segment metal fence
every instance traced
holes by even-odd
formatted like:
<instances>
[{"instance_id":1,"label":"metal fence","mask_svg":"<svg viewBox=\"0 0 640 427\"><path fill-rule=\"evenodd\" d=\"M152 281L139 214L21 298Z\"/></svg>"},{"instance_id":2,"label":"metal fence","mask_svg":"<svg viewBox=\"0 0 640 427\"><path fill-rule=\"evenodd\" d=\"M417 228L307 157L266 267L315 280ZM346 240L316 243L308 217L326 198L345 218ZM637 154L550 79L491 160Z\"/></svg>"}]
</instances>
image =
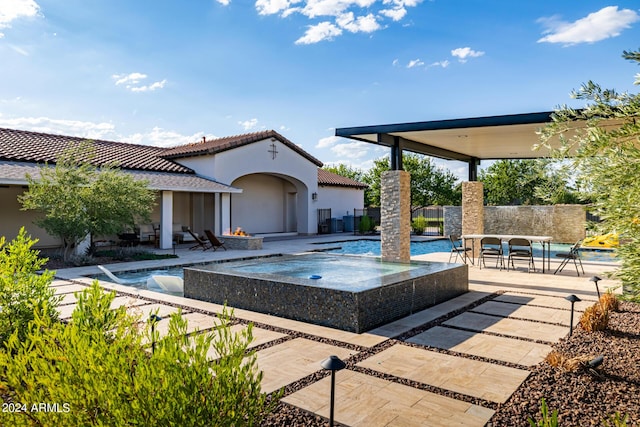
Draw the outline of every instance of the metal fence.
<instances>
[{"instance_id":1,"label":"metal fence","mask_svg":"<svg viewBox=\"0 0 640 427\"><path fill-rule=\"evenodd\" d=\"M381 211L379 207L371 207L373 208L354 209L353 222L353 234L368 234L375 233L376 229L380 226L381 220Z\"/></svg>"},{"instance_id":2,"label":"metal fence","mask_svg":"<svg viewBox=\"0 0 640 427\"><path fill-rule=\"evenodd\" d=\"M331 227L331 208L317 210L318 228L318 234L328 234L332 232Z\"/></svg>"},{"instance_id":3,"label":"metal fence","mask_svg":"<svg viewBox=\"0 0 640 427\"><path fill-rule=\"evenodd\" d=\"M411 217L412 221L421 216L427 219L427 226L424 231L424 234L441 236L443 235L444 223L444 210L442 206L429 206L425 207L414 208L411 213Z\"/></svg>"}]
</instances>

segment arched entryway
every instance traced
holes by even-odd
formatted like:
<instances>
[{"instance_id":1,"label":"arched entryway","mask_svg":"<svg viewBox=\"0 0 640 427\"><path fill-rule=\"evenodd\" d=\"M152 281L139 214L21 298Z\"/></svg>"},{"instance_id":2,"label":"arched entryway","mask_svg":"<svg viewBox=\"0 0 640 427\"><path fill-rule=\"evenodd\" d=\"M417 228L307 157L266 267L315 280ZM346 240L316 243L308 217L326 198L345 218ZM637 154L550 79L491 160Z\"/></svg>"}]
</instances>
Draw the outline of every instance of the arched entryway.
<instances>
[{"instance_id":1,"label":"arched entryway","mask_svg":"<svg viewBox=\"0 0 640 427\"><path fill-rule=\"evenodd\" d=\"M306 197L307 190L305 185L294 178L282 175L262 173L254 173L237 178L231 185L242 190L242 194L234 194L231 198L231 225L232 231L239 227L251 234L263 234L296 232L300 230L299 226L301 207L301 198Z\"/></svg>"}]
</instances>

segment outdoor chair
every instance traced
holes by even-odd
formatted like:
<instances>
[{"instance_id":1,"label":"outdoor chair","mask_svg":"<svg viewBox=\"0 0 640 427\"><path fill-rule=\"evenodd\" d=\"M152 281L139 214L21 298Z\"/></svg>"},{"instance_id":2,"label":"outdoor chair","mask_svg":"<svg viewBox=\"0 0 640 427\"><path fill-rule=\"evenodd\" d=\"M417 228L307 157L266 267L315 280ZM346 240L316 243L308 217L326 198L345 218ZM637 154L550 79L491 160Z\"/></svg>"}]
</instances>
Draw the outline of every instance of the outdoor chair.
<instances>
[{"instance_id":1,"label":"outdoor chair","mask_svg":"<svg viewBox=\"0 0 640 427\"><path fill-rule=\"evenodd\" d=\"M449 262L450 264L455 253L455 262L459 257L466 265L467 259L471 260L472 264L474 264L473 259L473 253L470 257L467 253L472 251L472 248L464 246L464 243L458 235L450 235L449 238L452 246L450 254Z\"/></svg>"},{"instance_id":2,"label":"outdoor chair","mask_svg":"<svg viewBox=\"0 0 640 427\"><path fill-rule=\"evenodd\" d=\"M511 238L508 242L508 251L509 251L507 263L507 271L509 271L509 264L515 271L514 259L524 259L528 260L528 272L529 274L532 268L535 273L535 266L533 256L532 244L528 239L520 238Z\"/></svg>"},{"instance_id":3,"label":"outdoor chair","mask_svg":"<svg viewBox=\"0 0 640 427\"><path fill-rule=\"evenodd\" d=\"M585 274L580 255L579 250L581 243L581 239L572 246L568 252L557 252L555 256L563 259L560 264L557 268L554 273L555 274L562 271L569 261L573 260L576 270L578 276L580 276L580 273L578 269L578 262L583 274Z\"/></svg>"},{"instance_id":4,"label":"outdoor chair","mask_svg":"<svg viewBox=\"0 0 640 427\"><path fill-rule=\"evenodd\" d=\"M501 271L504 267L504 256L501 239L494 237L485 237L481 239L481 245L479 257L479 267L482 268L483 264L486 268L485 259L488 257L496 257L496 267L500 266Z\"/></svg>"},{"instance_id":5,"label":"outdoor chair","mask_svg":"<svg viewBox=\"0 0 640 427\"><path fill-rule=\"evenodd\" d=\"M201 249L205 251L212 248L213 247L209 242L208 240L204 239L201 238L190 230L190 228L187 228L187 232L192 236L196 243L195 245L189 248L189 250Z\"/></svg>"},{"instance_id":6,"label":"outdoor chair","mask_svg":"<svg viewBox=\"0 0 640 427\"><path fill-rule=\"evenodd\" d=\"M227 250L225 246L224 245L224 241L219 240L213 233L211 230L205 230L205 233L215 252L218 248L222 247L225 251Z\"/></svg>"}]
</instances>

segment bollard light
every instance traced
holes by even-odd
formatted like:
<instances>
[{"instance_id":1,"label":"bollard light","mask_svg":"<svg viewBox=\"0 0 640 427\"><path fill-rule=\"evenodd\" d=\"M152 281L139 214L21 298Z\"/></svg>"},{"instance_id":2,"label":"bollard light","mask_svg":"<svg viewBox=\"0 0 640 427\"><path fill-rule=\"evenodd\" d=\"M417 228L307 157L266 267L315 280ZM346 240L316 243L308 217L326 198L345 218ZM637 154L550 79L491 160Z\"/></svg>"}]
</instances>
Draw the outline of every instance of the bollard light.
<instances>
[{"instance_id":1,"label":"bollard light","mask_svg":"<svg viewBox=\"0 0 640 427\"><path fill-rule=\"evenodd\" d=\"M344 362L336 356L332 355L321 363L323 369L331 371L331 385L330 408L330 427L333 427L334 423L334 411L335 389L335 372L344 369L346 366L345 362Z\"/></svg>"},{"instance_id":2,"label":"bollard light","mask_svg":"<svg viewBox=\"0 0 640 427\"><path fill-rule=\"evenodd\" d=\"M592 276L589 280L595 283L598 296L598 299L600 299L600 293L598 283L601 279L602 280L600 277L596 276Z\"/></svg>"},{"instance_id":3,"label":"bollard light","mask_svg":"<svg viewBox=\"0 0 640 427\"><path fill-rule=\"evenodd\" d=\"M152 344L152 355L155 351L155 324L163 319L162 318L156 314L151 314L150 317L149 321L151 322L151 326Z\"/></svg>"},{"instance_id":4,"label":"bollard light","mask_svg":"<svg viewBox=\"0 0 640 427\"><path fill-rule=\"evenodd\" d=\"M565 299L571 302L571 306L570 327L570 332L569 336L573 335L572 334L573 326L574 310L574 306L575 302L580 302L581 300L580 298L573 294L569 295L570 296L565 297Z\"/></svg>"}]
</instances>

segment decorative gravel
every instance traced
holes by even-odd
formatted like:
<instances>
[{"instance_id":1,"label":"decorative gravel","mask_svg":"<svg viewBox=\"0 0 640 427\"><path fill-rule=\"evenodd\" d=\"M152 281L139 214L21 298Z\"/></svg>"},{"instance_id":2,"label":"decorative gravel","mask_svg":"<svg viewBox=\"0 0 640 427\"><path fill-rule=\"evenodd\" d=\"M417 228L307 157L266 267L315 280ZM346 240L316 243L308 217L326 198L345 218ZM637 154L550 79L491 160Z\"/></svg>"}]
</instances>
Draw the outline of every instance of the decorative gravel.
<instances>
[{"instance_id":1,"label":"decorative gravel","mask_svg":"<svg viewBox=\"0 0 640 427\"><path fill-rule=\"evenodd\" d=\"M493 406L497 410L487 426L492 427L529 426L528 419L540 420L540 402L544 397L550 410L558 410L560 426L603 426L603 421L615 412L629 415L629 426L640 426L640 304L625 302L620 304L620 311L611 313L607 331L589 333L577 327L570 338L564 339L552 347L567 357L589 356L594 358L602 354L605 360L597 371L600 376L595 376L585 371L565 372L544 362L532 368L532 373L506 403ZM262 426L327 426L328 420L287 404L280 403L276 410L263 421ZM320 379L323 375L317 373L288 386L285 394L304 387ZM380 345L385 348L396 340L391 340ZM374 348L370 353L377 353L382 348ZM357 360L366 356L360 353Z\"/></svg>"}]
</instances>

